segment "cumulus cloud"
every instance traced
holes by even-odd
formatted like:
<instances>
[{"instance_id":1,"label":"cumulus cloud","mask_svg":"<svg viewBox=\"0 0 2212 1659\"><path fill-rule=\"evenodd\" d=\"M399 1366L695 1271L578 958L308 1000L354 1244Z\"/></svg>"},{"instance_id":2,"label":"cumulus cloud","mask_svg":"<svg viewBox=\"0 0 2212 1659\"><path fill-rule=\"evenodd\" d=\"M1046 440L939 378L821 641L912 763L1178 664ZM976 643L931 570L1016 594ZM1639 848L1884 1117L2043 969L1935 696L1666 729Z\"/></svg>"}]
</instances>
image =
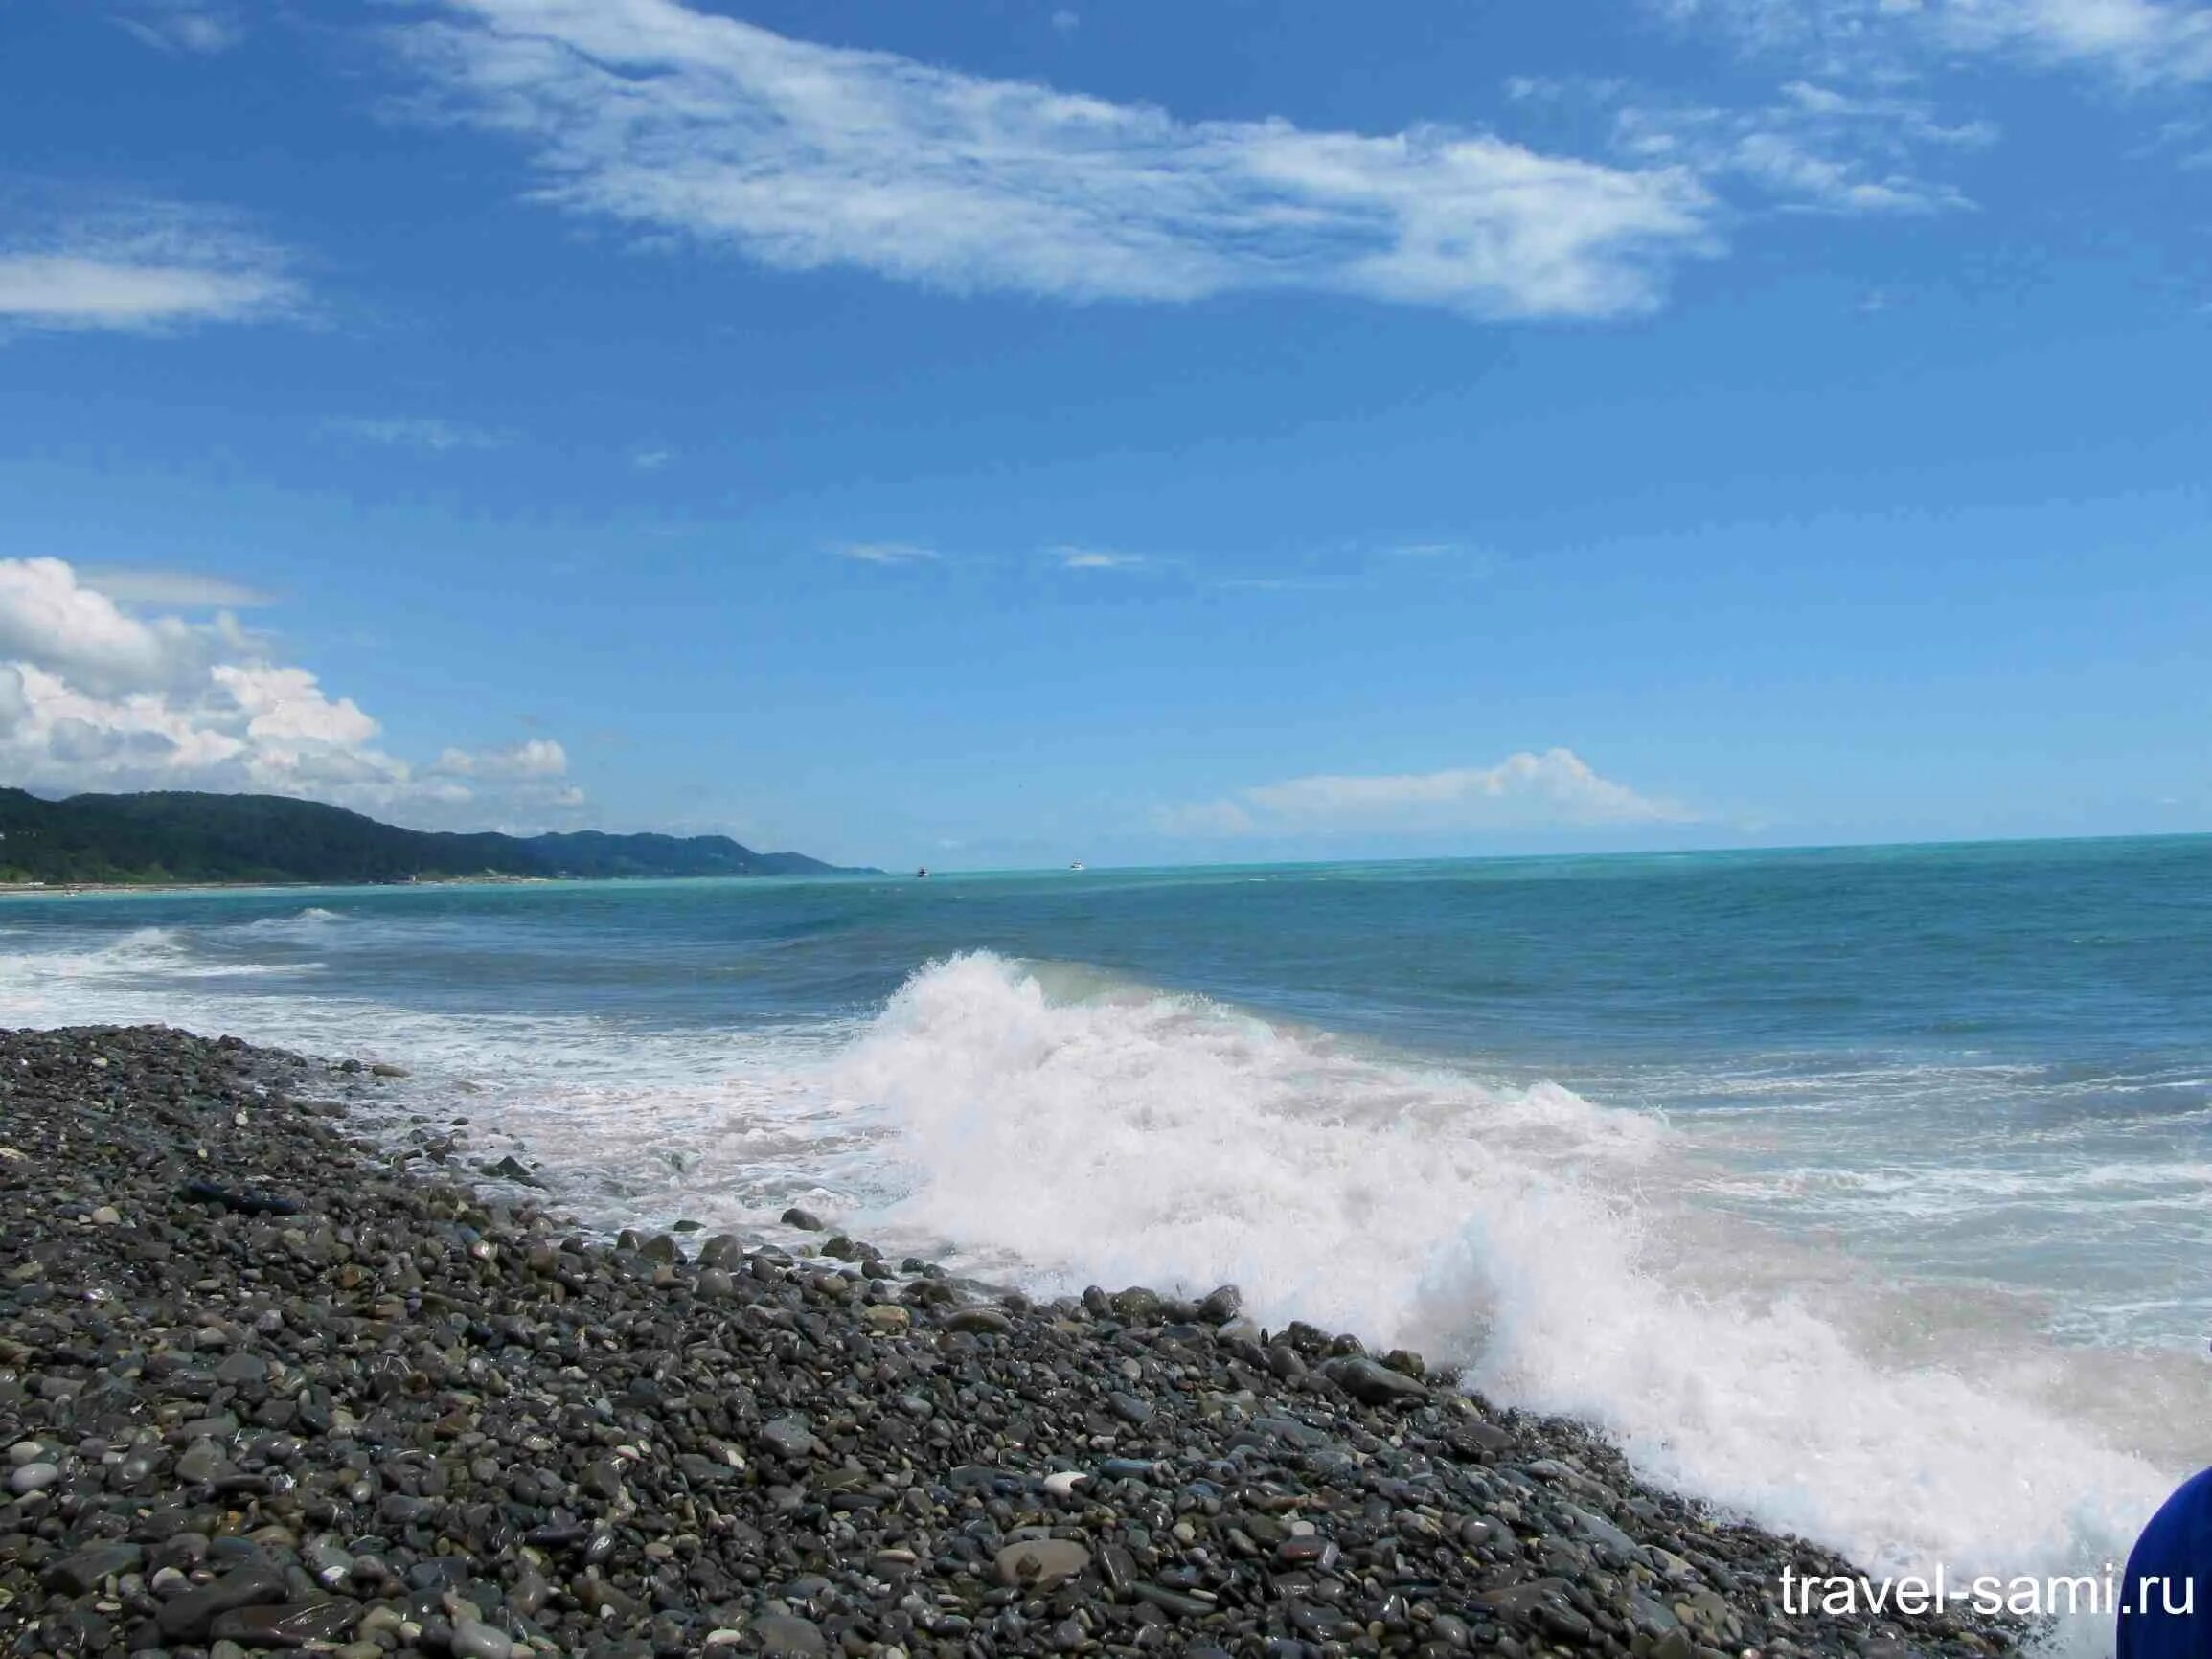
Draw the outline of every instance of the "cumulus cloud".
<instances>
[{"instance_id":1,"label":"cumulus cloud","mask_svg":"<svg viewBox=\"0 0 2212 1659\"><path fill-rule=\"evenodd\" d=\"M0 238L0 336L8 328L152 332L198 324L264 320L297 313L303 296L285 251L247 231L236 216L206 208L143 199L51 216L45 226Z\"/></svg>"},{"instance_id":2,"label":"cumulus cloud","mask_svg":"<svg viewBox=\"0 0 2212 1659\"><path fill-rule=\"evenodd\" d=\"M1676 804L1648 796L1599 774L1571 750L1557 747L1542 753L1521 751L1492 766L1408 774L1311 775L1244 789L1221 799L1161 808L1154 818L1159 830L1183 835L1232 836L1350 831L1449 831L1506 828L1582 827L1694 822L1693 815Z\"/></svg>"},{"instance_id":3,"label":"cumulus cloud","mask_svg":"<svg viewBox=\"0 0 2212 1659\"><path fill-rule=\"evenodd\" d=\"M567 772L567 757L559 742L545 739L533 739L507 748L471 752L450 747L442 752L434 769L452 776L494 778L559 778Z\"/></svg>"},{"instance_id":4,"label":"cumulus cloud","mask_svg":"<svg viewBox=\"0 0 2212 1659\"><path fill-rule=\"evenodd\" d=\"M318 799L419 823L468 823L558 816L582 799L566 782L567 756L548 738L488 751L448 750L430 767L419 768L378 746L379 723L351 698L331 695L310 670L274 660L269 648L224 612L204 623L174 615L143 615L89 582L65 560L0 557L0 781L51 793L164 788L262 792Z\"/></svg>"},{"instance_id":5,"label":"cumulus cloud","mask_svg":"<svg viewBox=\"0 0 2212 1659\"><path fill-rule=\"evenodd\" d=\"M434 92L430 108L516 141L540 175L539 198L578 213L735 251L782 269L855 265L948 291L1013 291L1065 300L1186 301L1237 290L1316 289L1495 319L1608 317L1653 308L1676 261L1715 250L1712 197L1694 172L1673 166L1616 167L1541 153L1486 133L1423 126L1382 135L1303 129L1284 121L1185 121L1162 110L959 73L885 53L819 46L668 0L445 0L443 19L400 28L397 36Z\"/></svg>"}]
</instances>

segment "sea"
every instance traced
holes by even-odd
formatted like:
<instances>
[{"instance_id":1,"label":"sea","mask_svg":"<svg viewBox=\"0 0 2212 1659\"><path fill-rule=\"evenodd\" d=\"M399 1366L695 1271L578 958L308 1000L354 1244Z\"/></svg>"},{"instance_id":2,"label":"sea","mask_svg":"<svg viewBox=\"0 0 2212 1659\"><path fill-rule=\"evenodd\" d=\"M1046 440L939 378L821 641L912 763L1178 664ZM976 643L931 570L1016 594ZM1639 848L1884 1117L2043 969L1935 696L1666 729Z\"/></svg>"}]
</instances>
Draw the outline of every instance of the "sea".
<instances>
[{"instance_id":1,"label":"sea","mask_svg":"<svg viewBox=\"0 0 2212 1659\"><path fill-rule=\"evenodd\" d=\"M388 1102L439 1125L465 1117L481 1158L519 1153L585 1226L756 1230L799 1203L880 1244L1037 1291L1237 1284L1264 1324L1301 1318L1454 1363L1495 1403L1576 1416L1606 1429L1652 1479L1891 1571L2014 1575L2102 1570L2171 1488L2212 1451L2212 837L1804 851L886 877L61 895L0 900L0 1024L155 1021L408 1068Z\"/></svg>"}]
</instances>

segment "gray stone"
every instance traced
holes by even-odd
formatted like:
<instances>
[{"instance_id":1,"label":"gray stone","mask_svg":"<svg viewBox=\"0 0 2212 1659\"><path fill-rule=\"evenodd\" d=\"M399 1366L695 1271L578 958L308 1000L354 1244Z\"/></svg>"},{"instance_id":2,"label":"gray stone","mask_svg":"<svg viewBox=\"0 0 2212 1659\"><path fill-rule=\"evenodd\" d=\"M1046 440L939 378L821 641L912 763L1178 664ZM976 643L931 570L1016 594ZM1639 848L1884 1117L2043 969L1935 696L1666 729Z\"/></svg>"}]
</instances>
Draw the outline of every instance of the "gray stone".
<instances>
[{"instance_id":1,"label":"gray stone","mask_svg":"<svg viewBox=\"0 0 2212 1659\"><path fill-rule=\"evenodd\" d=\"M237 1386L265 1382L269 1375L267 1363L252 1353L240 1352L229 1354L217 1364L215 1370L216 1380L226 1385Z\"/></svg>"},{"instance_id":2,"label":"gray stone","mask_svg":"<svg viewBox=\"0 0 2212 1659\"><path fill-rule=\"evenodd\" d=\"M762 1652L771 1659L813 1659L828 1652L828 1642L821 1629L810 1621L789 1615L768 1614L754 1620L749 1631Z\"/></svg>"},{"instance_id":3,"label":"gray stone","mask_svg":"<svg viewBox=\"0 0 2212 1659\"><path fill-rule=\"evenodd\" d=\"M133 1543L97 1544L76 1552L49 1565L40 1576L43 1587L71 1596L81 1596L98 1588L107 1579L139 1570L145 1559L144 1549Z\"/></svg>"},{"instance_id":4,"label":"gray stone","mask_svg":"<svg viewBox=\"0 0 2212 1659\"><path fill-rule=\"evenodd\" d=\"M1072 1540L1043 1538L1010 1544L998 1552L993 1564L998 1581L1003 1585L1042 1590L1084 1573L1092 1563L1089 1551Z\"/></svg>"},{"instance_id":5,"label":"gray stone","mask_svg":"<svg viewBox=\"0 0 2212 1659\"><path fill-rule=\"evenodd\" d=\"M450 1648L453 1659L511 1659L515 1646L503 1632L474 1620L463 1618L454 1621Z\"/></svg>"},{"instance_id":6,"label":"gray stone","mask_svg":"<svg viewBox=\"0 0 2212 1659\"><path fill-rule=\"evenodd\" d=\"M161 1633L169 1642L198 1644L208 1637L217 1620L226 1613L248 1606L284 1602L288 1588L284 1572L265 1560L247 1563L209 1584L178 1596L162 1607L157 1618Z\"/></svg>"},{"instance_id":7,"label":"gray stone","mask_svg":"<svg viewBox=\"0 0 2212 1659\"><path fill-rule=\"evenodd\" d=\"M1424 1384L1365 1355L1347 1355L1329 1360L1321 1367L1325 1377L1359 1402L1373 1406L1402 1405L1429 1398L1429 1392Z\"/></svg>"},{"instance_id":8,"label":"gray stone","mask_svg":"<svg viewBox=\"0 0 2212 1659\"><path fill-rule=\"evenodd\" d=\"M254 1648L292 1648L333 1642L353 1629L360 1615L359 1603L345 1599L326 1602L247 1606L227 1611L215 1618L211 1636Z\"/></svg>"},{"instance_id":9,"label":"gray stone","mask_svg":"<svg viewBox=\"0 0 2212 1659\"><path fill-rule=\"evenodd\" d=\"M1148 1402L1127 1393L1117 1392L1108 1396L1108 1406L1114 1416L1134 1426L1142 1426L1149 1422L1154 1414L1154 1408Z\"/></svg>"},{"instance_id":10,"label":"gray stone","mask_svg":"<svg viewBox=\"0 0 2212 1659\"><path fill-rule=\"evenodd\" d=\"M795 1418L782 1418L764 1424L759 1432L759 1442L778 1456L789 1461L796 1461L817 1455L822 1449L820 1443L802 1421Z\"/></svg>"},{"instance_id":11,"label":"gray stone","mask_svg":"<svg viewBox=\"0 0 2212 1659\"><path fill-rule=\"evenodd\" d=\"M10 1490L16 1495L25 1495L44 1489L59 1481L62 1473L57 1466L49 1462L33 1462L15 1468L10 1478Z\"/></svg>"}]
</instances>

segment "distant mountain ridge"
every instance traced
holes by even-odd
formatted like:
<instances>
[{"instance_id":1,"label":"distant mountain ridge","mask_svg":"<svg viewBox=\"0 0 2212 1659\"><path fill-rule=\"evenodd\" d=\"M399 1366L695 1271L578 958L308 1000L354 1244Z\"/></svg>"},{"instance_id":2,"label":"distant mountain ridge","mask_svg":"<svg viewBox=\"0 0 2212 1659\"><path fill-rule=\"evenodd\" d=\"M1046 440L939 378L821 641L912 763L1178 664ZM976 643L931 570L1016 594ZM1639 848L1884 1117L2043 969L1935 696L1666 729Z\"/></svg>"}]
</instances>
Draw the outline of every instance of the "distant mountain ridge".
<instances>
[{"instance_id":1,"label":"distant mountain ridge","mask_svg":"<svg viewBox=\"0 0 2212 1659\"><path fill-rule=\"evenodd\" d=\"M485 875L585 878L765 875L841 873L839 868L795 852L758 852L721 834L692 837L579 831L528 836L422 831L388 825L342 807L286 797L175 791L79 795L53 802L15 788L0 788L0 879L17 882L226 882L382 883Z\"/></svg>"}]
</instances>

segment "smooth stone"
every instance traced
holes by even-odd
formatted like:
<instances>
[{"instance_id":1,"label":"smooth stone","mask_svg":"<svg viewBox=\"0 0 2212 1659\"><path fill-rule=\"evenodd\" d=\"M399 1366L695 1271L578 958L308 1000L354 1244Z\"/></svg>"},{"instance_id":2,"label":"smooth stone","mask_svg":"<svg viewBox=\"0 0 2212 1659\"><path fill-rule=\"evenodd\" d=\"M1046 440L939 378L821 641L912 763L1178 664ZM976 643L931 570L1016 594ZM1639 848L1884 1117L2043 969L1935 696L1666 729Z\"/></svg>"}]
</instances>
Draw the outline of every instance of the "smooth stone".
<instances>
[{"instance_id":1,"label":"smooth stone","mask_svg":"<svg viewBox=\"0 0 2212 1659\"><path fill-rule=\"evenodd\" d=\"M1085 1572L1091 1564L1090 1551L1071 1540L1045 1538L1011 1544L999 1551L993 1564L998 1582L1009 1587L1034 1588L1040 1591Z\"/></svg>"},{"instance_id":2,"label":"smooth stone","mask_svg":"<svg viewBox=\"0 0 2212 1659\"><path fill-rule=\"evenodd\" d=\"M264 1382L269 1374L266 1362L249 1352L235 1352L226 1356L215 1369L216 1381L233 1386Z\"/></svg>"},{"instance_id":3,"label":"smooth stone","mask_svg":"<svg viewBox=\"0 0 2212 1659\"><path fill-rule=\"evenodd\" d=\"M758 1436L761 1443L779 1457L794 1462L816 1455L822 1450L821 1443L807 1426L794 1417L773 1420L762 1427Z\"/></svg>"},{"instance_id":4,"label":"smooth stone","mask_svg":"<svg viewBox=\"0 0 2212 1659\"><path fill-rule=\"evenodd\" d=\"M1151 1582L1138 1582L1131 1586L1130 1594L1135 1598L1178 1617L1201 1617L1216 1610L1215 1604Z\"/></svg>"},{"instance_id":5,"label":"smooth stone","mask_svg":"<svg viewBox=\"0 0 2212 1659\"><path fill-rule=\"evenodd\" d=\"M784 1212L780 1218L783 1224L798 1230L813 1232L823 1231L826 1225L818 1216L802 1208L792 1207Z\"/></svg>"},{"instance_id":6,"label":"smooth stone","mask_svg":"<svg viewBox=\"0 0 2212 1659\"><path fill-rule=\"evenodd\" d=\"M1137 1580L1137 1572L1134 1560L1129 1551L1118 1544L1108 1544L1102 1549L1100 1557L1101 1575L1109 1592L1117 1596L1128 1595Z\"/></svg>"},{"instance_id":7,"label":"smooth stone","mask_svg":"<svg viewBox=\"0 0 2212 1659\"><path fill-rule=\"evenodd\" d=\"M502 1632L478 1621L463 1618L453 1623L450 1649L453 1659L512 1659L515 1645Z\"/></svg>"},{"instance_id":8,"label":"smooth stone","mask_svg":"<svg viewBox=\"0 0 2212 1659\"><path fill-rule=\"evenodd\" d=\"M828 1651L828 1642L821 1628L810 1620L783 1614L767 1614L754 1620L749 1630L769 1659L814 1659Z\"/></svg>"},{"instance_id":9,"label":"smooth stone","mask_svg":"<svg viewBox=\"0 0 2212 1659\"><path fill-rule=\"evenodd\" d=\"M1109 1396L1108 1406L1114 1416L1134 1426L1142 1426L1150 1421L1154 1414L1154 1408L1148 1402L1129 1394L1117 1392Z\"/></svg>"},{"instance_id":10,"label":"smooth stone","mask_svg":"<svg viewBox=\"0 0 2212 1659\"><path fill-rule=\"evenodd\" d=\"M139 1570L145 1559L144 1550L135 1543L96 1544L66 1557L47 1567L39 1579L45 1588L72 1596L86 1595L99 1587L105 1579Z\"/></svg>"},{"instance_id":11,"label":"smooth stone","mask_svg":"<svg viewBox=\"0 0 2212 1659\"><path fill-rule=\"evenodd\" d=\"M267 1561L249 1562L209 1584L188 1592L164 1605L157 1616L161 1633L171 1642L196 1643L207 1636L217 1620L224 1614L247 1606L284 1602L289 1590L284 1572Z\"/></svg>"},{"instance_id":12,"label":"smooth stone","mask_svg":"<svg viewBox=\"0 0 2212 1659\"><path fill-rule=\"evenodd\" d=\"M1289 1537L1278 1547L1278 1557L1289 1565L1311 1566L1325 1573L1334 1567L1339 1557L1339 1548L1334 1541L1312 1534Z\"/></svg>"},{"instance_id":13,"label":"smooth stone","mask_svg":"<svg viewBox=\"0 0 2212 1659\"><path fill-rule=\"evenodd\" d=\"M971 1307L958 1309L946 1315L943 1322L946 1330L978 1334L1007 1334L1013 1330L1013 1321L1003 1310L988 1307Z\"/></svg>"},{"instance_id":14,"label":"smooth stone","mask_svg":"<svg viewBox=\"0 0 2212 1659\"><path fill-rule=\"evenodd\" d=\"M1349 1355L1328 1360L1322 1367L1323 1375L1359 1402L1373 1406L1398 1405L1429 1398L1429 1390L1421 1382L1364 1355Z\"/></svg>"},{"instance_id":15,"label":"smooth stone","mask_svg":"<svg viewBox=\"0 0 2212 1659\"><path fill-rule=\"evenodd\" d=\"M1237 1319L1243 1309L1243 1298L1240 1290L1235 1284L1223 1284L1211 1292L1197 1304L1197 1315L1201 1323L1216 1327L1227 1326Z\"/></svg>"},{"instance_id":16,"label":"smooth stone","mask_svg":"<svg viewBox=\"0 0 2212 1659\"><path fill-rule=\"evenodd\" d=\"M215 1621L210 1634L217 1639L232 1641L248 1648L295 1648L332 1642L353 1628L360 1612L359 1603L345 1599L321 1602L245 1606L222 1613Z\"/></svg>"},{"instance_id":17,"label":"smooth stone","mask_svg":"<svg viewBox=\"0 0 2212 1659\"><path fill-rule=\"evenodd\" d=\"M10 1490L16 1495L25 1495L41 1490L58 1482L61 1477L61 1471L57 1465L48 1462L33 1462L15 1468L10 1478Z\"/></svg>"}]
</instances>

